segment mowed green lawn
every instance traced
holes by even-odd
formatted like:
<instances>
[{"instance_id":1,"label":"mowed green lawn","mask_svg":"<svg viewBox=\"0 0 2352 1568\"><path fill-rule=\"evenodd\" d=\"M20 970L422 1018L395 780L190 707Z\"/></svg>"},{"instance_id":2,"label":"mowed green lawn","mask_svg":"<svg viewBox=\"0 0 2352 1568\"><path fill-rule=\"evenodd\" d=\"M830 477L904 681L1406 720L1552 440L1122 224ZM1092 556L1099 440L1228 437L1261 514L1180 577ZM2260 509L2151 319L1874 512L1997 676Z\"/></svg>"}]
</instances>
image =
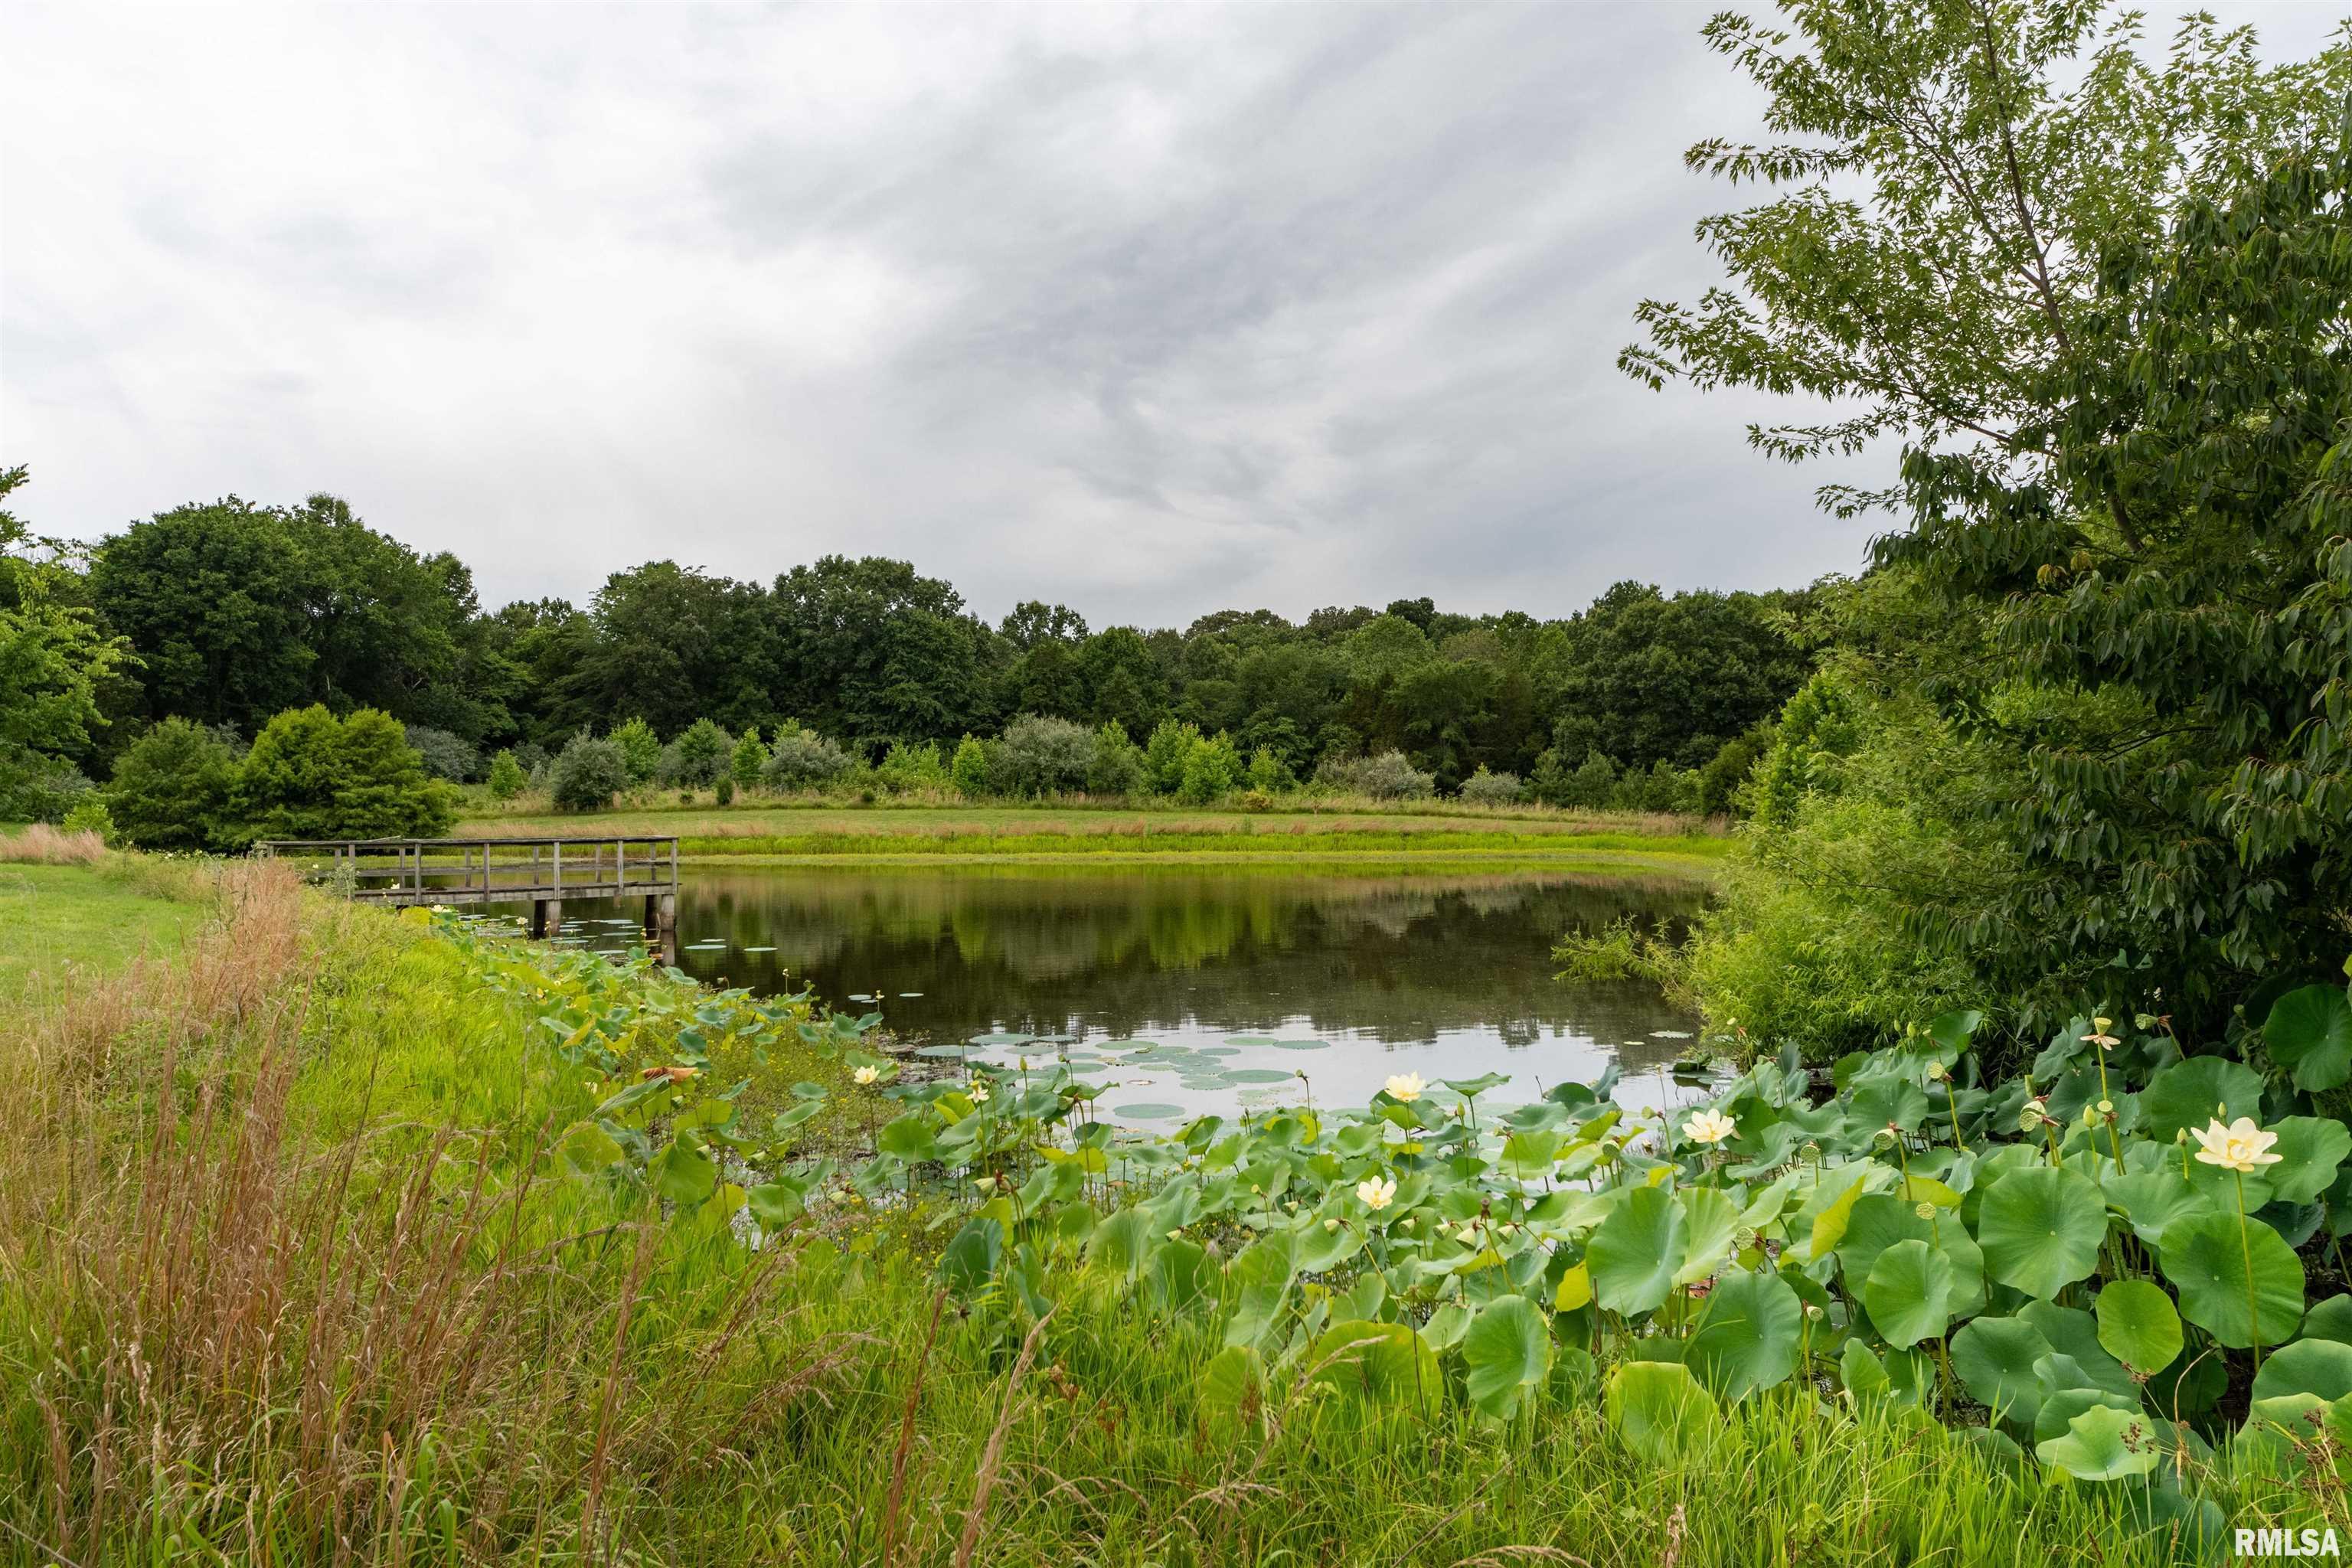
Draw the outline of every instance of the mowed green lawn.
<instances>
[{"instance_id":1,"label":"mowed green lawn","mask_svg":"<svg viewBox=\"0 0 2352 1568\"><path fill-rule=\"evenodd\" d=\"M208 900L166 895L157 885L89 866L0 863L0 998L25 995L46 976L55 978L69 966L101 971L120 967L141 956L167 956L178 952L184 935L213 913Z\"/></svg>"},{"instance_id":2,"label":"mowed green lawn","mask_svg":"<svg viewBox=\"0 0 2352 1568\"><path fill-rule=\"evenodd\" d=\"M676 835L685 854L795 859L835 857L1040 858L1064 857L1234 858L1428 856L1595 858L1615 862L1711 864L1729 848L1731 838L1671 817L1544 812L1111 810L1060 807L752 805L721 808L709 805L625 809L602 813L477 816L459 825L461 837Z\"/></svg>"}]
</instances>

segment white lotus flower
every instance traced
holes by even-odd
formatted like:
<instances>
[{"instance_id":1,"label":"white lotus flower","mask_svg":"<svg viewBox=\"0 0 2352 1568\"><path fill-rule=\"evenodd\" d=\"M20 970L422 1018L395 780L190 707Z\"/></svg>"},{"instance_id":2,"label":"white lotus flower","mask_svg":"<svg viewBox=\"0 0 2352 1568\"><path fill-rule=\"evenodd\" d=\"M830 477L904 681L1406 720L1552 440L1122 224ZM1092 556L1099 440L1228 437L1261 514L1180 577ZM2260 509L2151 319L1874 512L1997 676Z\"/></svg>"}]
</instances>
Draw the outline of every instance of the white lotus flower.
<instances>
[{"instance_id":1,"label":"white lotus flower","mask_svg":"<svg viewBox=\"0 0 2352 1568\"><path fill-rule=\"evenodd\" d=\"M857 1067L853 1075L854 1081L859 1086L868 1086L877 1081L880 1075L877 1068L869 1065Z\"/></svg>"},{"instance_id":2,"label":"white lotus flower","mask_svg":"<svg viewBox=\"0 0 2352 1568\"><path fill-rule=\"evenodd\" d=\"M1685 1122L1683 1130L1685 1135L1695 1142L1706 1144L1719 1144L1736 1132L1736 1118L1713 1110L1700 1110Z\"/></svg>"},{"instance_id":3,"label":"white lotus flower","mask_svg":"<svg viewBox=\"0 0 2352 1568\"><path fill-rule=\"evenodd\" d=\"M1373 1177L1358 1184L1355 1190L1357 1195L1370 1210L1377 1211L1386 1208L1393 1201L1397 1189L1394 1180Z\"/></svg>"},{"instance_id":4,"label":"white lotus flower","mask_svg":"<svg viewBox=\"0 0 2352 1568\"><path fill-rule=\"evenodd\" d=\"M1384 1082L1384 1089L1391 1098L1403 1102L1414 1101L1423 1094L1425 1087L1424 1081L1419 1074L1411 1072L1389 1077Z\"/></svg>"},{"instance_id":5,"label":"white lotus flower","mask_svg":"<svg viewBox=\"0 0 2352 1568\"><path fill-rule=\"evenodd\" d=\"M969 1091L970 1098L976 1103L986 1103L991 1097L988 1088L984 1083L974 1082Z\"/></svg>"},{"instance_id":6,"label":"white lotus flower","mask_svg":"<svg viewBox=\"0 0 2352 1568\"><path fill-rule=\"evenodd\" d=\"M2282 1157L2268 1152L2277 1139L2277 1133L2261 1130L2250 1118L2242 1117L2225 1126L2217 1117L2205 1130L2189 1129L2191 1137L2200 1145L2196 1160L2244 1173L2263 1165L2279 1163Z\"/></svg>"}]
</instances>

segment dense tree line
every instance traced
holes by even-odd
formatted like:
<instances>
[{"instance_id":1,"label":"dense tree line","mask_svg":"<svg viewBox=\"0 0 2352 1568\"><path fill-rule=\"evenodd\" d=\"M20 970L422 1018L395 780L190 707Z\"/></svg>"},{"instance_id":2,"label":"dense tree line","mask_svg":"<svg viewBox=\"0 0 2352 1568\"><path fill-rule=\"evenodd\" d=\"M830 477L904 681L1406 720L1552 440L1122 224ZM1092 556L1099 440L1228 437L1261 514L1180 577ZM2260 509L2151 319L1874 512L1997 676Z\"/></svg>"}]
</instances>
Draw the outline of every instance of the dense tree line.
<instances>
[{"instance_id":1,"label":"dense tree line","mask_svg":"<svg viewBox=\"0 0 2352 1568\"><path fill-rule=\"evenodd\" d=\"M1180 629L1090 626L1067 605L1025 602L992 626L950 584L901 562L828 556L759 584L662 561L613 574L584 606L550 598L483 611L466 564L449 554L425 555L364 524L343 500L323 494L287 508L228 499L164 510L47 570L47 594L104 658L82 682L89 722L58 728L45 754L102 779L131 741L168 718L212 728L236 746L289 710L378 710L402 721L430 770L453 780L482 779L502 749L534 767L580 736L641 721L656 751L705 722L728 738L804 734L795 757L821 740L860 765L934 752L943 771L966 736L994 744L1019 721L1054 721L1097 733L1113 725L1139 749L1171 726L1226 745L1243 775L1262 756L1286 780L1392 752L1440 791L1455 791L1486 771L1567 803L1646 771L1702 769L1769 718L1810 668L1795 635L1812 609L1814 591L1675 594L1625 582L1566 618L1442 613L1428 598L1316 612L1297 625L1266 610L1217 612ZM1033 727L1013 751L1016 765L1045 741Z\"/></svg>"}]
</instances>

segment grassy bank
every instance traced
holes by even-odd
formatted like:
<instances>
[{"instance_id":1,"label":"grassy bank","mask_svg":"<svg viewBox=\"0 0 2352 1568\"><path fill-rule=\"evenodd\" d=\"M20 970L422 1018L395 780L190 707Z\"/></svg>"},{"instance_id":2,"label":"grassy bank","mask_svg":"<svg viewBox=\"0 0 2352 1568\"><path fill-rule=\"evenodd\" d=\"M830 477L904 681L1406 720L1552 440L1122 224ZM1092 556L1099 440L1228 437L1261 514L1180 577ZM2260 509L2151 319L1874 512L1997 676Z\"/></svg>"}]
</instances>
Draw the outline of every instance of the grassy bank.
<instances>
[{"instance_id":1,"label":"grassy bank","mask_svg":"<svg viewBox=\"0 0 2352 1568\"><path fill-rule=\"evenodd\" d=\"M943 1296L934 1263L953 1227L932 1210L835 1194L755 1251L719 1216L667 1214L641 1185L574 1177L554 1141L609 1091L562 1053L583 986L625 998L633 1059L667 1060L713 1002L665 979L524 948L483 964L422 925L304 893L274 867L237 865L123 922L179 942L168 959L118 945L0 1023L0 1051L19 1098L0 1181L0 1553L23 1562L694 1563L2155 1563L2163 1545L2122 1513L2121 1489L2073 1486L1993 1458L1914 1410L1823 1403L1797 1383L1736 1405L1706 1439L1661 1458L1567 1385L1495 1424L1451 1393L1402 1409L1365 1405L1329 1364L1296 1366L1236 1405L1206 1380L1223 1345L1213 1316L1169 1314L1074 1245L1055 1244L1034 1279L1054 1308L1041 1331L1009 1321L1004 1303ZM728 1028L711 1037L709 1081L738 1084L734 1127L758 1126L818 1090L824 1104L795 1131L796 1153L851 1158L892 1106L784 1027L754 1051ZM2310 1522L2312 1498L2287 1484L2233 1496L2235 1522ZM110 897L120 869L67 867L49 910Z\"/></svg>"},{"instance_id":2,"label":"grassy bank","mask_svg":"<svg viewBox=\"0 0 2352 1568\"><path fill-rule=\"evenodd\" d=\"M1612 816L1528 810L1479 812L1308 810L1267 813L995 806L845 806L828 805L660 807L584 814L530 813L469 817L457 831L463 837L640 835L677 836L684 855L797 860L832 858L1034 859L1072 857L1136 859L1175 858L1515 858L1668 865L1693 871L1714 865L1732 841L1683 819L1640 816Z\"/></svg>"}]
</instances>

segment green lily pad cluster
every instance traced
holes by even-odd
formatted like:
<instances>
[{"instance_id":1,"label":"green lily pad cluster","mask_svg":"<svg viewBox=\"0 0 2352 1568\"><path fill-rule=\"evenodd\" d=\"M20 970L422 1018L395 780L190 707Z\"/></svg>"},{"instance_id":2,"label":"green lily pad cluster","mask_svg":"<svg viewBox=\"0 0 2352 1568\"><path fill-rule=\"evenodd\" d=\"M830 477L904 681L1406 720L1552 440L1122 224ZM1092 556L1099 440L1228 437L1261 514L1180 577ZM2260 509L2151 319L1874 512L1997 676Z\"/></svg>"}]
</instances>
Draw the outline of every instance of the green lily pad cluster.
<instances>
[{"instance_id":1,"label":"green lily pad cluster","mask_svg":"<svg viewBox=\"0 0 2352 1568\"><path fill-rule=\"evenodd\" d=\"M1223 1340L1196 1396L1210 1425L1274 1421L1296 1399L1343 1400L1366 1417L1454 1402L1506 1423L1536 1399L1595 1398L1627 1447L1660 1462L1701 1457L1727 1406L1787 1384L1962 1426L1992 1456L2094 1483L2129 1484L2153 1528L2218 1530L2205 1484L2223 1467L2288 1474L2352 1447L2352 1295L2309 1300L2315 1265L2329 1279L2352 1212L2352 1131L2313 1100L2352 1079L2352 1005L2331 986L2284 994L2235 1046L2273 1074L2225 1055L2187 1054L2157 1020L2074 1019L2016 1080L1981 1079L1973 1013L1940 1016L1895 1045L1840 1061L1824 1089L1791 1058L1757 1062L1701 1105L1636 1113L1617 1102L1613 1073L1486 1116L1476 1100L1506 1079L1397 1080L1362 1107L1197 1117L1162 1133L1118 1126L1094 1114L1106 1086L1058 1061L883 1088L897 1110L855 1171L795 1170L792 1200L743 1198L765 1230L832 1196L927 1204L942 1217L941 1287L1017 1330L1070 1290L1111 1291L1142 1312ZM706 1191L695 1154L725 1139L726 1125L679 1109L644 1163L647 1179L683 1205ZM576 1000L550 1016L562 1049L604 1037ZM746 1023L759 1008L729 994L719 1018L671 1012L682 1029ZM602 961L538 954L530 962L569 974ZM1108 1071L1165 1047L1104 1049ZM623 1036L646 1025L619 1002L609 1010ZM1165 1119L1173 1108L1136 1102L1132 1117ZM800 1020L803 1037L857 1026Z\"/></svg>"}]
</instances>

